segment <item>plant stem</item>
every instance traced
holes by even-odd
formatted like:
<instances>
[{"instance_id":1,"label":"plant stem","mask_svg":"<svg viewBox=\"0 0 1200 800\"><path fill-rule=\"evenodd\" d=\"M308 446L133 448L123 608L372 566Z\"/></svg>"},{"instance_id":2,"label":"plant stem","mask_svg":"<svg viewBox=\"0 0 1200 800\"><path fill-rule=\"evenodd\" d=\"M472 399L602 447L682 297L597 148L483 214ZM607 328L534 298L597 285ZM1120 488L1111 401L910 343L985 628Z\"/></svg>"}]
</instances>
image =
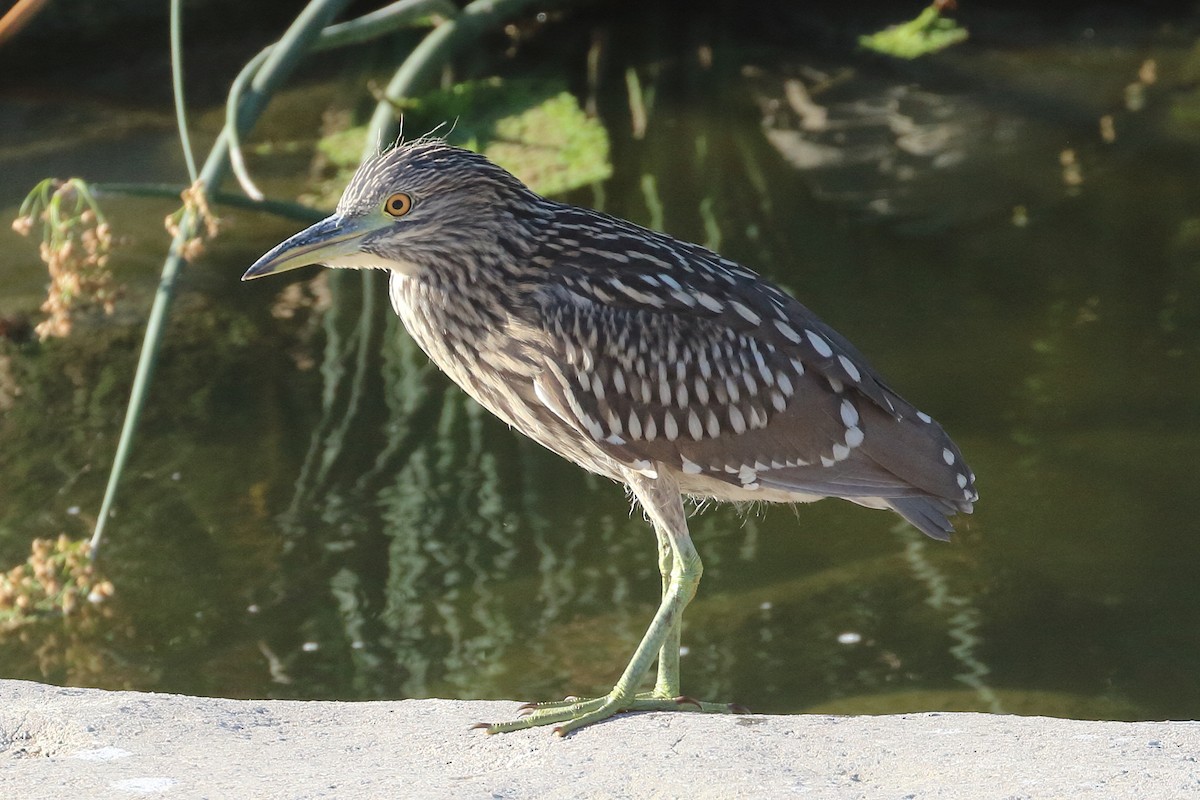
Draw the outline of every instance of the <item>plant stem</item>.
<instances>
[{"instance_id":1,"label":"plant stem","mask_svg":"<svg viewBox=\"0 0 1200 800\"><path fill-rule=\"evenodd\" d=\"M403 27L417 24L435 15L451 18L459 12L448 0L399 0L375 12L323 29L309 49L314 52L359 43L388 34ZM246 167L240 143L239 110L244 90L277 45L269 45L253 57L243 68L232 83L226 106L226 126L231 166L234 175L245 193L254 200L263 200L263 195L254 183Z\"/></svg>"},{"instance_id":2,"label":"plant stem","mask_svg":"<svg viewBox=\"0 0 1200 800\"><path fill-rule=\"evenodd\" d=\"M210 202L236 208L263 212L307 223L316 222L331 213L297 203L275 199L253 200L242 195L221 191L209 191ZM94 196L115 195L135 197L168 198L178 200L187 187L183 185L171 184L129 183L106 183L87 184L87 188Z\"/></svg>"},{"instance_id":3,"label":"plant stem","mask_svg":"<svg viewBox=\"0 0 1200 800\"><path fill-rule=\"evenodd\" d=\"M463 9L458 16L440 25L422 40L394 74L382 95L389 101L399 101L428 86L449 58L465 45L505 18L517 14L527 6L534 4L535 0L475 0ZM394 122L394 106L392 102L380 102L372 116L363 158L374 155L389 141L383 137Z\"/></svg>"},{"instance_id":4,"label":"plant stem","mask_svg":"<svg viewBox=\"0 0 1200 800\"><path fill-rule=\"evenodd\" d=\"M170 39L171 63L174 103L180 140L190 180L193 184L198 179L197 170L187 124L183 82L182 16L182 0L171 0L170 11Z\"/></svg>"}]
</instances>

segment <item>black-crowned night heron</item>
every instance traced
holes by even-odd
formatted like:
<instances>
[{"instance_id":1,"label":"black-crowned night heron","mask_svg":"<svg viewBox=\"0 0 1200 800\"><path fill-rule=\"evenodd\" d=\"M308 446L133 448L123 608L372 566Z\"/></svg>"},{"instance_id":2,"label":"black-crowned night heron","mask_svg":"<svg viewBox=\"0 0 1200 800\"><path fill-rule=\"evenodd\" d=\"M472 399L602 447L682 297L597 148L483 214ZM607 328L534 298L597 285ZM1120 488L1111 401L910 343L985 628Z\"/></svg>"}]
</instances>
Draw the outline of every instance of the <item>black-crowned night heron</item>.
<instances>
[{"instance_id":1,"label":"black-crowned night heron","mask_svg":"<svg viewBox=\"0 0 1200 800\"><path fill-rule=\"evenodd\" d=\"M527 705L517 721L485 725L490 733L554 723L563 734L621 711L678 709L727 712L736 707L683 698L678 677L681 615L696 591L702 565L689 536L682 495L729 501L805 502L835 496L872 508L891 508L933 539L949 539L948 515L970 512L978 494L959 450L936 422L892 391L851 344L793 298L750 270L705 249L600 213L544 199L482 156L433 140L418 140L365 161L350 181L333 215L288 239L263 256L245 273L244 280L321 262L331 267L388 270L392 307L427 355L474 399L514 428L573 463L627 485L656 530L662 584L662 602L626 669L606 697ZM637 691L657 658L657 679L652 691Z\"/></svg>"}]
</instances>

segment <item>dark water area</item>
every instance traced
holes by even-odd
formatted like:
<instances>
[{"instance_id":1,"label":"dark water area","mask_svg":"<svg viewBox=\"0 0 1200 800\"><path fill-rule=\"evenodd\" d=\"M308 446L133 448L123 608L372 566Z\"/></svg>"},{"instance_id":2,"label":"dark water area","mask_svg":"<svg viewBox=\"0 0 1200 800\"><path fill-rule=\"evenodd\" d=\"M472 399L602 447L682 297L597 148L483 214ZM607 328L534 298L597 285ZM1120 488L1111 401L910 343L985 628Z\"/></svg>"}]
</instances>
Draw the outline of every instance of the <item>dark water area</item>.
<instances>
[{"instance_id":1,"label":"dark water area","mask_svg":"<svg viewBox=\"0 0 1200 800\"><path fill-rule=\"evenodd\" d=\"M838 44L838 36L785 42L711 18L656 39L637 18L569 17L532 36L502 68L514 75L557 69L587 103L586 48L599 37L607 49L593 103L611 138L613 177L567 198L712 247L778 281L857 345L900 393L934 415L958 442L979 480L981 499L949 545L927 540L892 515L831 500L801 507L705 508L691 520L705 576L685 619L684 691L766 712L965 709L1115 719L1199 718L1200 555L1200 188L1199 19L1111 17L1078 9L1023 37L986 24L970 42L917 64L896 64ZM299 224L223 209L224 232L184 277L146 417L101 560L117 593L87 625L49 621L0 634L0 676L56 683L241 697L344 698L440 697L538 699L608 691L659 601L654 535L620 490L507 431L431 367L391 315L382 276L294 274L243 286L244 267ZM26 381L0 421L0 566L20 563L34 537L88 535L102 494L165 241L160 226L171 202L113 197L103 200L115 228L132 240L113 260L128 293L116 315L70 340L4 350ZM180 182L184 173L168 105L0 87L0 217L11 218L28 187L45 175ZM363 76L389 63L386 47L320 59L273 105L261 131L295 145L250 161L268 194L293 197L306 189L312 140L324 110L360 93ZM37 311L47 281L33 246L4 227L0 232L0 315ZM645 134L636 134L627 81L631 70L646 100ZM217 107L195 113L198 143L205 146L219 125Z\"/></svg>"}]
</instances>

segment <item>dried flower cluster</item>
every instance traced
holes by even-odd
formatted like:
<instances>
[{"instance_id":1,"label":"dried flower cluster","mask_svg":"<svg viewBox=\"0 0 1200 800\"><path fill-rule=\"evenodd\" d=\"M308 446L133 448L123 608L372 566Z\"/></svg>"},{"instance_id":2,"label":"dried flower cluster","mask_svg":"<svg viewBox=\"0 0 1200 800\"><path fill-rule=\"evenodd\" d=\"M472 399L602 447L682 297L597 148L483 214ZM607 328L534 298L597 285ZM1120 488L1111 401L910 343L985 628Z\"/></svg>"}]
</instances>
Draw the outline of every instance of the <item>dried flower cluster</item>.
<instances>
[{"instance_id":1,"label":"dried flower cluster","mask_svg":"<svg viewBox=\"0 0 1200 800\"><path fill-rule=\"evenodd\" d=\"M209 206L203 183L198 181L182 192L181 197L184 205L178 210L165 218L164 223L167 231L173 237L177 237L182 229L186 237L183 241L179 255L190 264L203 254L205 240L214 238L219 232L219 220L212 212ZM190 221L184 226L184 220L190 217Z\"/></svg>"},{"instance_id":2,"label":"dried flower cluster","mask_svg":"<svg viewBox=\"0 0 1200 800\"><path fill-rule=\"evenodd\" d=\"M64 181L48 179L39 184L26 199L12 228L22 235L29 235L37 223L42 223L43 240L39 247L41 259L47 266L51 280L46 300L41 308L48 316L34 328L40 339L70 335L74 316L86 309L99 308L110 315L121 292L108 267L109 254L114 244L111 229L83 181L79 179Z\"/></svg>"},{"instance_id":3,"label":"dried flower cluster","mask_svg":"<svg viewBox=\"0 0 1200 800\"><path fill-rule=\"evenodd\" d=\"M58 613L68 617L87 605L99 605L115 592L112 583L98 575L88 555L88 542L72 540L63 533L57 540L34 539L30 556L26 562L0 574L0 631L14 629L42 615Z\"/></svg>"}]
</instances>

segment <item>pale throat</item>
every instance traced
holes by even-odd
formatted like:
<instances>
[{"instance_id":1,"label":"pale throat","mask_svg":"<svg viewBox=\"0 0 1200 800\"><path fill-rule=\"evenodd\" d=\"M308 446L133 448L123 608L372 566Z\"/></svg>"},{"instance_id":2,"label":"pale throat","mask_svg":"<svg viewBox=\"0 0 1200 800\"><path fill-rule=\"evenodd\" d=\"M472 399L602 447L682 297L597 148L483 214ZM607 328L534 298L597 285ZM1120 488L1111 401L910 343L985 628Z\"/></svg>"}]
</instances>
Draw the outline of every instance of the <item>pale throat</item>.
<instances>
[{"instance_id":1,"label":"pale throat","mask_svg":"<svg viewBox=\"0 0 1200 800\"><path fill-rule=\"evenodd\" d=\"M370 269L387 270L400 279L409 277L417 273L420 269L419 265L407 260L396 260L365 252L358 252L350 254L337 256L325 262L328 267L347 269Z\"/></svg>"}]
</instances>

